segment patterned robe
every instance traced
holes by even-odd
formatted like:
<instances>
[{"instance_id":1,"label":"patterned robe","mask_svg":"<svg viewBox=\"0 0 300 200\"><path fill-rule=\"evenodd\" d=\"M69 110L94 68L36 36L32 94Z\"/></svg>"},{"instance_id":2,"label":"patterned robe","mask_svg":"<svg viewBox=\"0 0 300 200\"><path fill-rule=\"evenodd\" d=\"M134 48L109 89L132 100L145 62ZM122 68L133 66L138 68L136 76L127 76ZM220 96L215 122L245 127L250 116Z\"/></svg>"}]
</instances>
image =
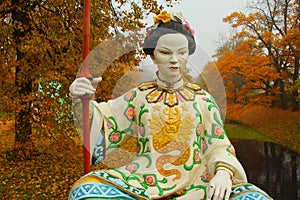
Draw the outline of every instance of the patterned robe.
<instances>
[{"instance_id":1,"label":"patterned robe","mask_svg":"<svg viewBox=\"0 0 300 200\"><path fill-rule=\"evenodd\" d=\"M89 190L97 183L103 186L118 188L121 193L130 194L125 199L202 199L206 198L206 187L218 168L225 168L232 173L233 183L243 183L247 185L247 179L242 166L236 157L234 148L226 135L223 123L220 116L219 109L212 96L197 85L181 81L172 88L158 81L141 83L137 88L132 89L119 98L106 102L98 103L92 100L91 139L91 152L93 152L92 164L103 162L108 158L113 158L116 150L126 151L121 145L132 137L139 148L134 152L125 152L132 157L130 161L123 166L117 168L113 167L105 170L93 172L85 176L74 185L72 195L76 196L74 191L77 187L77 197L80 192L80 185L91 183Z\"/></svg>"}]
</instances>

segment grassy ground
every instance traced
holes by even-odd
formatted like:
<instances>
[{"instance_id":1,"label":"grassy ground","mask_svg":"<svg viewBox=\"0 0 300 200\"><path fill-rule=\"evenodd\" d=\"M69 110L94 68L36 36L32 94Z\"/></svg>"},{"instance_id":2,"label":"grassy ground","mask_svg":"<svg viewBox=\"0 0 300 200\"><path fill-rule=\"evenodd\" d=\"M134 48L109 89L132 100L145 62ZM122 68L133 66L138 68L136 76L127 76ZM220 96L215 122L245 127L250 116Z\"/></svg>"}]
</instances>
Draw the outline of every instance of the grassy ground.
<instances>
[{"instance_id":1,"label":"grassy ground","mask_svg":"<svg viewBox=\"0 0 300 200\"><path fill-rule=\"evenodd\" d=\"M243 139L258 140L269 142L275 142L272 139L264 135L258 131L248 126L244 125L226 124L225 125L225 129L227 134L229 138L239 139Z\"/></svg>"},{"instance_id":2,"label":"grassy ground","mask_svg":"<svg viewBox=\"0 0 300 200\"><path fill-rule=\"evenodd\" d=\"M276 108L268 108L260 106L250 106L232 105L228 105L227 111L227 121L234 122L240 125L246 125L258 131L263 135L275 141L275 143L279 144L300 153L300 111L294 112L288 110L284 110Z\"/></svg>"}]
</instances>

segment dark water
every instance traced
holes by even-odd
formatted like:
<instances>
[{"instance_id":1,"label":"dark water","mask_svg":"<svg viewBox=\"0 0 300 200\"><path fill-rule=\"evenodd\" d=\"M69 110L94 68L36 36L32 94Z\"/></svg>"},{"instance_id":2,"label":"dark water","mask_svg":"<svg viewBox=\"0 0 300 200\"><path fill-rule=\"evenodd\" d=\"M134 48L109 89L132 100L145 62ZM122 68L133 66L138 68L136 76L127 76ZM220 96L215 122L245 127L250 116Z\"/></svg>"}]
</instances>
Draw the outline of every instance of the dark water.
<instances>
[{"instance_id":1,"label":"dark water","mask_svg":"<svg viewBox=\"0 0 300 200\"><path fill-rule=\"evenodd\" d=\"M272 143L259 141L247 140L233 140L232 138L232 142L235 147L237 154L238 158L242 164L247 174L248 181L256 185L268 193L272 197L276 200L300 200L300 154L278 145Z\"/></svg>"}]
</instances>

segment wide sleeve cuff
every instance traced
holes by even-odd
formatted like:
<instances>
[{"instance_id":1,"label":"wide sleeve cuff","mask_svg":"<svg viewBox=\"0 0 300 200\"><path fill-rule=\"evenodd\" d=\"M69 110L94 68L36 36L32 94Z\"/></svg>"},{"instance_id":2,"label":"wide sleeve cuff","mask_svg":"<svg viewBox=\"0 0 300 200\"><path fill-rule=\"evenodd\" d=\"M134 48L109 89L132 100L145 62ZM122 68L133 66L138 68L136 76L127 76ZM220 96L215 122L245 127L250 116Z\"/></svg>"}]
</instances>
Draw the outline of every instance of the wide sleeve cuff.
<instances>
[{"instance_id":1,"label":"wide sleeve cuff","mask_svg":"<svg viewBox=\"0 0 300 200\"><path fill-rule=\"evenodd\" d=\"M228 164L223 162L219 162L217 163L216 163L214 172L216 173L218 170L223 170L227 171L230 175L230 176L232 180L235 174L235 169L231 166Z\"/></svg>"}]
</instances>

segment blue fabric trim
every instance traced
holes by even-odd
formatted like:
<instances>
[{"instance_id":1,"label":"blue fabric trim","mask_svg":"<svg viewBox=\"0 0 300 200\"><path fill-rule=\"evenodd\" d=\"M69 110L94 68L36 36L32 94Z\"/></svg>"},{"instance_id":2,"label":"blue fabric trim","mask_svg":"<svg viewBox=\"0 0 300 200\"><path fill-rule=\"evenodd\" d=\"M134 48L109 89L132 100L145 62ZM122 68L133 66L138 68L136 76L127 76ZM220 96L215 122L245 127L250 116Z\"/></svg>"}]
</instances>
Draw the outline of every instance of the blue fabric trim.
<instances>
[{"instance_id":1,"label":"blue fabric trim","mask_svg":"<svg viewBox=\"0 0 300 200\"><path fill-rule=\"evenodd\" d=\"M95 174L108 180L111 181L116 184L124 188L125 189L129 190L134 193L138 195L141 195L149 198L150 200L151 198L151 197L147 192L146 190L141 189L133 187L130 185L117 178L116 178L105 172L100 170L96 171L90 172L90 174Z\"/></svg>"},{"instance_id":2,"label":"blue fabric trim","mask_svg":"<svg viewBox=\"0 0 300 200\"><path fill-rule=\"evenodd\" d=\"M269 200L269 198L266 198L264 195L257 192L248 192L246 193L241 195L237 197L230 199L233 200Z\"/></svg>"},{"instance_id":3,"label":"blue fabric trim","mask_svg":"<svg viewBox=\"0 0 300 200\"><path fill-rule=\"evenodd\" d=\"M70 195L69 200L79 200L87 198L122 198L130 200L135 200L135 198L112 186L105 184L97 183L90 182L92 183L88 183L80 185L74 189Z\"/></svg>"},{"instance_id":4,"label":"blue fabric trim","mask_svg":"<svg viewBox=\"0 0 300 200\"><path fill-rule=\"evenodd\" d=\"M104 146L103 145L104 139L102 131L101 130L97 140L96 145L94 149L92 160L92 164L97 164L101 162L104 158L105 152Z\"/></svg>"},{"instance_id":5,"label":"blue fabric trim","mask_svg":"<svg viewBox=\"0 0 300 200\"><path fill-rule=\"evenodd\" d=\"M264 191L254 185L250 183L245 183L235 188L234 188L231 193L231 200L268 200L273 199L267 195Z\"/></svg>"}]
</instances>

